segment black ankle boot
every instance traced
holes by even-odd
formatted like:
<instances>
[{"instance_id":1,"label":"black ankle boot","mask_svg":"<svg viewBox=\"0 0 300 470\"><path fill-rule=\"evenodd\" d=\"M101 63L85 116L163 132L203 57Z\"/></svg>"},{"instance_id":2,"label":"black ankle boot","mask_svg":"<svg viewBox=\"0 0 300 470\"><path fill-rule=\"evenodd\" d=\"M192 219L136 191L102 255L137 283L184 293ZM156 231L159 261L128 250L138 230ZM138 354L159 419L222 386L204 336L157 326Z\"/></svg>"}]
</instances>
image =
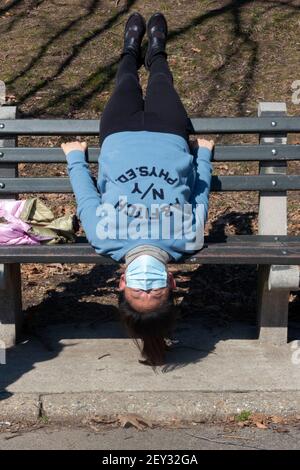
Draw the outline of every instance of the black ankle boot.
<instances>
[{"instance_id":1,"label":"black ankle boot","mask_svg":"<svg viewBox=\"0 0 300 470\"><path fill-rule=\"evenodd\" d=\"M168 30L167 23L166 19L163 14L158 12L152 15L149 20L147 24L148 47L146 52L144 64L147 70L149 70L154 56L158 54L162 55L167 59L167 54L165 50L167 39Z\"/></svg>"},{"instance_id":2,"label":"black ankle boot","mask_svg":"<svg viewBox=\"0 0 300 470\"><path fill-rule=\"evenodd\" d=\"M124 46L120 58L127 54L133 55L136 59L139 66L142 64L141 49L141 44L146 28L146 24L144 18L139 13L135 12L130 15L126 23L124 33Z\"/></svg>"}]
</instances>

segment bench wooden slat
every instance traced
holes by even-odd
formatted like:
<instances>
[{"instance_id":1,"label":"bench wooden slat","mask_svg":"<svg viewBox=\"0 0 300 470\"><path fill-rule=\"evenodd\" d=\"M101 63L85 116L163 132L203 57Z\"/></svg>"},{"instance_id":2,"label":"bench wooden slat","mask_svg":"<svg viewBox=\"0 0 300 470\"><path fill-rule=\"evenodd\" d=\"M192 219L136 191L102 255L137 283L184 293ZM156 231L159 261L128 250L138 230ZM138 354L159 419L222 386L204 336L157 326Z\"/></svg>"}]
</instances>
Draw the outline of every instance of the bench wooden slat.
<instances>
[{"instance_id":1,"label":"bench wooden slat","mask_svg":"<svg viewBox=\"0 0 300 470\"><path fill-rule=\"evenodd\" d=\"M285 237L285 241L282 241L283 237L278 241L270 240L270 237L266 237L251 235L251 240L245 236L246 240L244 241L242 236L231 236L224 242L210 241L208 236L205 239L205 247L195 255L189 256L182 260L182 263L219 264L274 264L291 265L300 263L300 237ZM74 243L74 244L27 246L0 246L0 263L81 263L104 264L117 264L111 258L99 255L95 253L93 248L87 243Z\"/></svg>"},{"instance_id":2,"label":"bench wooden slat","mask_svg":"<svg viewBox=\"0 0 300 470\"><path fill-rule=\"evenodd\" d=\"M216 175L212 177L211 190L215 192L226 191L267 191L276 192L281 191L300 190L300 175L268 175L230 176L218 176ZM54 178L0 178L0 195L8 193L12 194L25 193L71 193L72 189L68 178L64 177Z\"/></svg>"},{"instance_id":3,"label":"bench wooden slat","mask_svg":"<svg viewBox=\"0 0 300 470\"><path fill-rule=\"evenodd\" d=\"M300 121L298 117L269 117L233 117L211 118L199 118L195 117L190 119L189 132L192 134L198 133L209 134L224 133L222 134L235 133L259 133L300 132ZM6 134L13 135L98 135L101 120L79 119L17 119L13 120L0 120L0 135Z\"/></svg>"},{"instance_id":4,"label":"bench wooden slat","mask_svg":"<svg viewBox=\"0 0 300 470\"><path fill-rule=\"evenodd\" d=\"M284 161L291 160L300 160L300 145L287 145L283 146L261 145L217 145L214 150L213 161L217 162L228 161L275 161L280 160ZM45 147L33 148L0 148L0 165L3 163L65 163L66 159L61 148L49 148ZM97 163L101 148L96 147L89 147L88 161L92 163Z\"/></svg>"}]
</instances>

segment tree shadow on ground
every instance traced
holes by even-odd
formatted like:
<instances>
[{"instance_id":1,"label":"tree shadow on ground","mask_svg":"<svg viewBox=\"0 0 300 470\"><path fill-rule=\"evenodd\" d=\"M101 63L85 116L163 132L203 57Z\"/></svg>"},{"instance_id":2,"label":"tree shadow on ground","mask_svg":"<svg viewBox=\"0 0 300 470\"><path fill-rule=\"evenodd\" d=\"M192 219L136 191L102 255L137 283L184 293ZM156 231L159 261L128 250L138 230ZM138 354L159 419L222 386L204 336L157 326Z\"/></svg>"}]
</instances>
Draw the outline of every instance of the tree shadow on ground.
<instances>
[{"instance_id":1,"label":"tree shadow on ground","mask_svg":"<svg viewBox=\"0 0 300 470\"><path fill-rule=\"evenodd\" d=\"M232 35L224 47L222 64L211 70L206 81L210 84L206 93L207 98L202 102L198 112L203 112L215 98L219 88L224 82L224 71L230 69L235 70L235 62L237 58L243 61L243 77L239 77L239 85L236 90L236 101L237 113L241 115L245 112L244 108L247 98L251 93L258 56L258 43L252 38L252 31L263 15L271 13L271 9L280 8L287 11L289 15L298 13L300 7L291 2L276 1L256 2L256 4L264 8L262 15L254 15L250 24L243 24L241 17L243 9L254 2L247 0L233 0L220 7L210 9L194 17L186 24L170 31L169 36L169 43L176 41L180 37L191 32L195 28L202 25L209 20L218 19L230 14ZM80 79L80 83L61 91L40 106L32 105L28 111L22 110L19 116L28 117L38 117L44 115L58 116L54 109L64 102L68 101L68 115L84 106L98 94L107 88L115 77L120 54L116 56L112 56L108 63L99 66L87 77ZM30 98L56 80L69 68L89 43L109 31L113 32L113 28L118 25L118 21L135 8L136 0L129 0L99 27L70 44L70 51L53 72L36 84L32 84L28 90L19 95L17 104L21 106ZM58 43L70 30L74 30L80 23L97 14L97 9L100 4L99 0L92 0L86 7L86 12L73 19L49 37L43 38L43 43L38 51L25 67L5 83L8 87L14 85L17 80L32 73L33 69L41 64L50 47ZM18 1L10 5L19 4ZM136 6L137 10L144 10ZM120 34L120 46L122 40ZM61 117L61 111L57 112ZM127 17L122 20L126 22Z\"/></svg>"},{"instance_id":2,"label":"tree shadow on ground","mask_svg":"<svg viewBox=\"0 0 300 470\"><path fill-rule=\"evenodd\" d=\"M4 34L6 34L13 30L18 24L21 20L25 18L27 14L27 10L30 9L32 12L32 9L36 9L42 5L46 0L31 0L30 5L26 7L28 8L22 11L17 13L13 10L13 16L7 27L1 31ZM18 0L12 4L8 5L3 9L0 10L0 15L4 15L2 14L7 13L15 6L23 6L24 2L24 0L20 1L21 0Z\"/></svg>"}]
</instances>

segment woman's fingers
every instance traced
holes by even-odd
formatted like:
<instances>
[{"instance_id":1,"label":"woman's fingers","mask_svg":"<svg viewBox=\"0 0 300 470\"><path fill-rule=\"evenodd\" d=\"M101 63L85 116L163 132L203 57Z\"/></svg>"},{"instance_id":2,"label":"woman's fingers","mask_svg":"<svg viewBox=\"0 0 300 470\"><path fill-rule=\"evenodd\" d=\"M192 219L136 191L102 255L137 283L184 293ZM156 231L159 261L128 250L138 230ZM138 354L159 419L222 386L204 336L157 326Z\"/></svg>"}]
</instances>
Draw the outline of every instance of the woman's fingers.
<instances>
[{"instance_id":1,"label":"woman's fingers","mask_svg":"<svg viewBox=\"0 0 300 470\"><path fill-rule=\"evenodd\" d=\"M61 147L65 154L66 154L73 150L78 150L83 151L85 152L87 148L87 143L85 142L74 141L74 142L61 143Z\"/></svg>"},{"instance_id":2,"label":"woman's fingers","mask_svg":"<svg viewBox=\"0 0 300 470\"><path fill-rule=\"evenodd\" d=\"M214 146L214 142L213 140L209 140L201 138L197 138L198 147L199 146L209 148L211 150L212 150Z\"/></svg>"}]
</instances>

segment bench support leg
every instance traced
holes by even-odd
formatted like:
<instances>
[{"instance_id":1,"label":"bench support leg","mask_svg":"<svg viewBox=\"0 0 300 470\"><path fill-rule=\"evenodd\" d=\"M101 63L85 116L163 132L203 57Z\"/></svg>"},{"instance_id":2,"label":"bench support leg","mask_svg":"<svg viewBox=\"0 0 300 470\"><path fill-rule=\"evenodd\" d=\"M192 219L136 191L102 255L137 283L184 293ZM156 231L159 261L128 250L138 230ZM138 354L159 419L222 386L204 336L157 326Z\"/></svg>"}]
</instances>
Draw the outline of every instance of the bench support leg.
<instances>
[{"instance_id":1,"label":"bench support leg","mask_svg":"<svg viewBox=\"0 0 300 470\"><path fill-rule=\"evenodd\" d=\"M287 338L288 316L289 297L289 290L269 290L268 287L269 275L271 266L267 265L260 265L258 268L258 317L259 341L278 345L287 344Z\"/></svg>"},{"instance_id":2,"label":"bench support leg","mask_svg":"<svg viewBox=\"0 0 300 470\"><path fill-rule=\"evenodd\" d=\"M0 301L0 341L4 343L6 349L14 345L20 333L22 325L22 318L21 285L20 264L11 264L9 265L0 265L1 269Z\"/></svg>"},{"instance_id":3,"label":"bench support leg","mask_svg":"<svg viewBox=\"0 0 300 470\"><path fill-rule=\"evenodd\" d=\"M279 279L279 284L276 289L270 288L270 271L276 266L263 265L258 267L258 317L259 339L264 342L272 343L277 345L287 343L287 337L289 297L290 292L289 281L291 281L290 285L294 283L293 274L291 279L290 266L280 266L281 272ZM262 191L259 196L259 209L258 232L261 235L287 235L287 192L272 192ZM274 118L274 122L276 126L276 117L282 116L286 116L286 104L281 102L264 102L259 104L258 109L258 116ZM272 175L275 181L277 175L287 174L287 163L284 161L271 161L266 161L260 162L260 174L265 174ZM275 136L271 134L264 134L260 135L260 143L266 145L285 145L287 142L287 133L279 133ZM282 279L282 285L280 285L280 279Z\"/></svg>"},{"instance_id":4,"label":"bench support leg","mask_svg":"<svg viewBox=\"0 0 300 470\"><path fill-rule=\"evenodd\" d=\"M7 348L14 345L21 328L22 322L21 291L21 285L20 264L0 264L0 350L4 343L4 347ZM18 169L17 164L11 163L5 163L5 155L2 151L0 171L0 176L15 178L18 176ZM17 114L17 108L14 106L0 106L0 119L15 119ZM0 149L4 147L14 147L18 144L16 137L7 135L0 139ZM15 199L15 194L1 195L1 199ZM1 90L4 95L0 100L0 103L5 102L5 88Z\"/></svg>"}]
</instances>

